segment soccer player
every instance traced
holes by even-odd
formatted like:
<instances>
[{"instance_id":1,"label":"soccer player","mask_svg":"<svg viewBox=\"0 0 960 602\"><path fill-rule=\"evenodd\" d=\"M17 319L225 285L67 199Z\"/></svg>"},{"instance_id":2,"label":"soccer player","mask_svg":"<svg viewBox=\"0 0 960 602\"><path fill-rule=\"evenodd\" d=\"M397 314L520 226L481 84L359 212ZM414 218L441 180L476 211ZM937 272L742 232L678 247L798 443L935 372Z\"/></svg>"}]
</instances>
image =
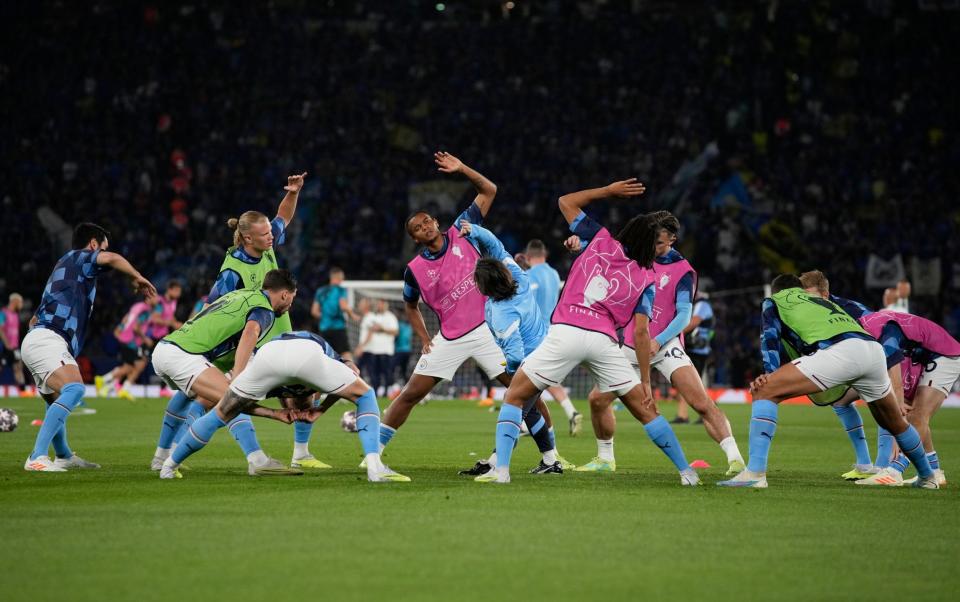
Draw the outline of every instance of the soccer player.
<instances>
[{"instance_id":1,"label":"soccer player","mask_svg":"<svg viewBox=\"0 0 960 602\"><path fill-rule=\"evenodd\" d=\"M728 463L727 476L739 473L745 465L725 415L707 394L699 374L685 352L681 334L691 319L693 298L697 283L697 274L691 265L673 246L677 240L680 224L676 217L666 211L650 213L650 218L656 221L658 228L653 274L656 290L650 323L650 362L679 392L702 418L707 434L716 441L724 452ZM616 467L613 451L613 438L616 421L612 406L615 396L613 392L601 393L595 388L589 395L592 420L597 439L598 455L592 461L576 470L594 472L613 472ZM633 324L628 322L623 331L622 353L638 371Z\"/></svg>"},{"instance_id":2,"label":"soccer player","mask_svg":"<svg viewBox=\"0 0 960 602\"><path fill-rule=\"evenodd\" d=\"M278 267L274 246L285 243L286 228L295 215L300 191L304 185L306 173L288 176L284 196L272 221L259 211L248 211L228 221L228 226L234 231L234 245L227 250L217 278L207 298L207 304L213 303L226 293L242 289L259 290L267 272ZM191 405L186 396L175 394L168 403L154 457L151 462L151 470L158 470L178 439L184 435L182 428L191 416L195 419L202 409L197 405ZM312 430L312 424L298 421L294 426L294 451L291 466L295 468L329 468L330 466L310 454L308 444ZM246 415L236 417L230 425L231 432L247 456L261 451L252 421ZM264 334L260 345L281 333L292 330L289 315L283 315L273 322L273 332ZM211 401L219 399L219 395Z\"/></svg>"},{"instance_id":3,"label":"soccer player","mask_svg":"<svg viewBox=\"0 0 960 602\"><path fill-rule=\"evenodd\" d=\"M365 456L368 479L373 482L408 482L409 478L393 471L382 463L378 447L379 419L380 412L374 392L359 376L349 360L344 359L321 337L307 331L295 331L282 334L261 347L245 370L232 381L214 409L195 422L188 430L188 434L164 463L160 472L160 479L177 478L179 465L190 455L206 446L216 432L241 412L275 412L278 420L289 421L294 416L312 422L324 411L323 407L300 411L277 411L264 408L255 403L273 395L278 387L296 386L309 389L298 391L297 397L304 398L315 391L329 394L328 402L335 398L346 398L357 404L357 423L358 433Z\"/></svg>"},{"instance_id":4,"label":"soccer player","mask_svg":"<svg viewBox=\"0 0 960 602\"><path fill-rule=\"evenodd\" d=\"M559 207L572 232L588 242L585 249L574 261L546 337L517 371L509 387L501 409L496 430L497 468L476 478L480 482L510 483L509 467L514 442L519 434L524 404L547 386L559 384L575 366L582 363L590 370L601 393L615 392L644 427L648 435L678 468L682 485L698 485L699 479L686 460L681 447L668 422L657 413L650 388L650 340L648 326L654 298L652 266L659 225L647 215L636 215L615 236L582 211L593 201L608 197L632 198L642 194L646 188L634 178L562 196ZM641 380L619 349L617 331L632 318L635 323L636 356L641 375Z\"/></svg>"},{"instance_id":5,"label":"soccer player","mask_svg":"<svg viewBox=\"0 0 960 602\"><path fill-rule=\"evenodd\" d=\"M179 281L174 279L167 282L164 295L159 299L154 311L149 320L148 336L155 341L160 340L172 331L182 327L182 322L178 321L175 316L179 300L182 294L182 287Z\"/></svg>"},{"instance_id":6,"label":"soccer player","mask_svg":"<svg viewBox=\"0 0 960 602\"><path fill-rule=\"evenodd\" d=\"M84 386L76 358L83 346L87 323L92 312L98 277L106 266L129 276L135 290L151 302L156 296L156 288L121 255L107 251L109 233L94 223L81 223L75 228L72 243L73 248L58 260L48 280L41 300L22 345L22 360L32 375L41 394L48 406L33 449L23 466L28 471L61 472L71 468L100 468L97 464L84 460L72 452L68 444L65 423L71 412L83 402ZM52 442L56 453L56 461L51 461L47 451Z\"/></svg>"},{"instance_id":7,"label":"soccer player","mask_svg":"<svg viewBox=\"0 0 960 602\"><path fill-rule=\"evenodd\" d=\"M361 332L365 333L357 348L358 356L362 354L366 358L372 387L377 394L385 396L390 385L395 347L395 339L398 333L399 325L396 316L389 310L386 300L377 298L374 302L373 310L365 315L361 324Z\"/></svg>"},{"instance_id":8,"label":"soccer player","mask_svg":"<svg viewBox=\"0 0 960 602\"><path fill-rule=\"evenodd\" d=\"M297 288L296 281L287 270L276 269L267 272L262 281L262 290L240 289L223 295L178 329L161 340L154 349L153 365L156 372L168 385L188 398L194 398L206 409L212 408L226 391L228 382L224 373L230 370L235 378L243 372L256 346L263 344L279 318L289 311L295 297ZM296 467L288 468L276 460L268 457L258 446L254 451L247 452L248 474L255 476L302 474ZM254 415L280 419L276 410L261 408Z\"/></svg>"},{"instance_id":9,"label":"soccer player","mask_svg":"<svg viewBox=\"0 0 960 602\"><path fill-rule=\"evenodd\" d=\"M0 310L0 342L2 342L3 363L10 365L15 382L20 389L22 395L26 388L20 349L20 312L23 306L23 297L17 293L10 293L8 300L8 304Z\"/></svg>"},{"instance_id":10,"label":"soccer player","mask_svg":"<svg viewBox=\"0 0 960 602\"><path fill-rule=\"evenodd\" d=\"M139 301L131 307L119 325L115 328L113 334L119 344L120 364L105 375L95 377L95 388L98 396L108 396L110 388L116 385L117 395L123 399L134 400L133 396L129 389L129 385L135 382L146 366L150 347L154 344L148 334L149 320L154 311L155 305Z\"/></svg>"},{"instance_id":11,"label":"soccer player","mask_svg":"<svg viewBox=\"0 0 960 602\"><path fill-rule=\"evenodd\" d=\"M329 272L329 284L317 290L311 307L311 316L318 321L318 329L321 336L333 347L336 352L349 359L351 357L344 315L348 316L354 322L360 322L360 317L349 305L347 298L347 291L342 285L345 275L343 269L336 267L332 267Z\"/></svg>"},{"instance_id":12,"label":"soccer player","mask_svg":"<svg viewBox=\"0 0 960 602\"><path fill-rule=\"evenodd\" d=\"M899 368L903 375L903 396L907 404L907 420L920 434L928 461L935 474L938 485L946 485L946 479L933 444L929 421L939 409L960 375L960 343L939 325L922 317L895 311L884 310L870 314L861 320L865 330L880 341L884 346L894 348L903 355ZM906 466L904 462L892 456L892 450L885 450L886 458L879 458L882 450L878 450L878 463L885 459L889 463L876 474L857 481L861 485L888 485L897 486L903 484L902 473Z\"/></svg>"},{"instance_id":13,"label":"soccer player","mask_svg":"<svg viewBox=\"0 0 960 602\"><path fill-rule=\"evenodd\" d=\"M928 489L938 489L937 481L924 451L919 432L904 419L887 371L884 350L858 323L835 303L804 291L798 276L784 274L776 277L772 283L772 296L763 302L761 346L765 372L750 385L753 399L750 427L750 449L748 467L732 479L717 483L721 486L767 488L767 459L777 425L778 403L791 397L821 393L835 387L852 386L868 404L877 424L891 432L906 455L916 466L920 476L916 486ZM780 349L782 344L787 344L803 356L781 365Z\"/></svg>"},{"instance_id":14,"label":"soccer player","mask_svg":"<svg viewBox=\"0 0 960 602\"><path fill-rule=\"evenodd\" d=\"M857 391L844 386L833 390L829 390L809 396L816 405L832 405L834 411L846 431L855 452L855 462L851 470L839 476L845 479L855 481L871 477L890 464L894 445L892 435L881 427L878 432L878 454L876 463L871 461L862 418L853 404L859 397ZM861 303L831 294L828 280L824 273L818 270L811 270L800 275L800 280L806 292L819 296L836 304L863 326L863 318L874 312ZM903 357L899 349L895 346L885 345L881 339L886 357L889 375L899 402L903 404L903 392L900 363ZM786 352L796 357L797 352L791 348L785 348ZM894 459L898 463L902 460L905 469L906 458L902 456ZM875 464L881 464L880 469Z\"/></svg>"},{"instance_id":15,"label":"soccer player","mask_svg":"<svg viewBox=\"0 0 960 602\"><path fill-rule=\"evenodd\" d=\"M683 333L686 337L686 352L705 386L707 386L707 365L712 348L711 343L715 333L715 316L707 294L698 290L689 324L683 329ZM676 418L671 422L675 424L684 424L689 422L688 405L681 395L678 404ZM704 419L698 418L695 424L702 424Z\"/></svg>"},{"instance_id":16,"label":"soccer player","mask_svg":"<svg viewBox=\"0 0 960 602\"><path fill-rule=\"evenodd\" d=\"M546 262L548 254L545 244L540 239L532 239L526 246L523 257L529 267L527 271L530 281L530 286L541 314L547 321L552 314L559 299L561 280L557 271ZM582 429L583 416L574 407L562 385L554 385L547 388L547 392L561 405L567 417L569 424L569 434L576 437Z\"/></svg>"},{"instance_id":17,"label":"soccer player","mask_svg":"<svg viewBox=\"0 0 960 602\"><path fill-rule=\"evenodd\" d=\"M483 295L476 289L473 273L481 254L474 244L458 235L462 221L481 225L496 195L497 189L494 183L449 153L439 151L433 156L438 170L444 173L460 173L470 180L477 190L477 197L446 231L441 231L437 220L425 211L416 211L404 222L407 232L423 249L408 265L404 275L404 298L406 315L415 333L422 342L422 354L408 382L385 411L380 427L380 444L386 446L417 404L442 380L451 380L457 369L468 359L473 358L489 378L508 384L509 378L504 369L506 360L485 324ZM440 331L431 339L419 307L420 297L439 317Z\"/></svg>"},{"instance_id":18,"label":"soccer player","mask_svg":"<svg viewBox=\"0 0 960 602\"><path fill-rule=\"evenodd\" d=\"M462 222L460 236L468 238L477 245L485 257L477 262L474 277L478 290L487 297L485 305L485 321L506 358L508 374L513 375L525 357L534 351L547 334L548 322L541 314L528 273L523 271L492 232L478 225ZM557 451L549 413L537 394L525 403L523 419L542 456L538 465L529 471L533 474L561 474L565 468L574 468L560 457ZM470 470L461 471L460 474L475 475L487 474L497 462L496 451L489 459L480 461Z\"/></svg>"}]
</instances>

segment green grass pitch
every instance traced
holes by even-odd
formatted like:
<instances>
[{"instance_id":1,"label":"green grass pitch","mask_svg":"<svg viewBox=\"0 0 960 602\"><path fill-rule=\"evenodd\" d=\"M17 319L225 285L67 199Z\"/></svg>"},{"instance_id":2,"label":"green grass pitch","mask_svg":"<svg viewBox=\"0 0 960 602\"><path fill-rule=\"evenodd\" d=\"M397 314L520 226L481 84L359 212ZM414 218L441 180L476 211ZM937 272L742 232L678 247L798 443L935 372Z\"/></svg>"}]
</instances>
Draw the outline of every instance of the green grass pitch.
<instances>
[{"instance_id":1,"label":"green grass pitch","mask_svg":"<svg viewBox=\"0 0 960 602\"><path fill-rule=\"evenodd\" d=\"M414 479L409 484L372 484L365 481L357 437L339 430L340 404L316 423L311 450L336 468L291 478L250 478L233 438L222 430L206 450L191 459L183 480L162 483L148 468L164 407L161 401L90 400L97 414L72 417L67 425L73 450L104 465L102 470L46 475L21 470L37 430L29 422L41 416L42 403L35 399L0 399L20 414L20 428L0 437L0 599L7 601L158 600L640 600L953 600L960 586L960 482L939 491L858 487L837 477L849 467L853 454L844 432L830 409L790 406L782 408L767 491L715 488L725 466L719 449L698 425L675 427L689 459L705 459L715 467L701 472L705 487L683 489L673 468L626 413L618 412L617 474L526 475L538 458L531 440L523 439L514 459L512 485L479 485L455 474L492 448L495 414L466 402L435 402L417 409L389 447L385 462ZM934 432L948 476L960 476L960 411L947 409L935 417ZM256 425L267 453L288 462L292 448L292 427L261 420ZM592 434L573 439L559 427L558 448L570 460L582 464L595 454ZM747 450L748 406L725 406L744 454ZM873 451L876 428L862 408Z\"/></svg>"}]
</instances>

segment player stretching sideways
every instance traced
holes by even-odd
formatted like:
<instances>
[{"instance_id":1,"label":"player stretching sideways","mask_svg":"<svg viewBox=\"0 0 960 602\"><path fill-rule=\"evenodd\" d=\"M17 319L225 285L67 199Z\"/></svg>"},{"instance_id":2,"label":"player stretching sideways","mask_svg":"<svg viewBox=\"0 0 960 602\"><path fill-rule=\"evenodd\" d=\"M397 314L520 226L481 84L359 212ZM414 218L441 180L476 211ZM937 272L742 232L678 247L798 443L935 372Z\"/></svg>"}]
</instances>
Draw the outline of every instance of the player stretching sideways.
<instances>
[{"instance_id":1,"label":"player stretching sideways","mask_svg":"<svg viewBox=\"0 0 960 602\"><path fill-rule=\"evenodd\" d=\"M121 255L106 251L109 245L108 232L101 227L91 223L81 223L74 229L72 249L58 260L48 280L41 300L22 345L22 359L37 384L38 389L48 406L33 449L23 467L28 471L62 472L69 468L100 468L97 464L80 459L69 448L65 423L71 412L82 403L85 389L76 358L83 346L87 322L92 313L98 277L105 267L110 267L128 276L137 292L149 302L154 300L157 292L154 286L145 278ZM52 462L47 451L52 442L56 452L57 460Z\"/></svg>"},{"instance_id":2,"label":"player stretching sideways","mask_svg":"<svg viewBox=\"0 0 960 602\"><path fill-rule=\"evenodd\" d=\"M459 173L468 178L478 191L469 208L459 215L452 226L445 231L441 231L437 220L424 211L415 212L406 220L405 227L412 239L424 248L408 265L404 275L404 296L406 316L416 334L423 343L422 354L408 382L386 410L380 428L380 444L386 446L417 404L442 380L451 380L457 369L468 359L473 358L490 379L496 379L506 385L510 380L505 371L505 359L485 323L483 295L477 290L473 273L481 254L475 244L459 236L461 220L480 225L490 208L497 191L497 185L447 152L436 152L433 159L442 173ZM431 340L419 307L420 297L439 317L440 330Z\"/></svg>"},{"instance_id":3,"label":"player stretching sideways","mask_svg":"<svg viewBox=\"0 0 960 602\"><path fill-rule=\"evenodd\" d=\"M765 373L750 384L753 398L749 439L750 443L748 468L728 481L718 482L719 486L765 488L768 455L777 426L778 403L792 397L814 394L845 385L853 387L867 403L878 425L891 432L906 455L916 466L920 476L916 486L929 489L938 489L937 481L925 454L918 431L904 419L888 374L884 349L855 320L834 303L806 292L797 276L784 274L776 277L772 283L772 297L763 301L761 346ZM780 349L784 342L803 356L781 365Z\"/></svg>"},{"instance_id":4,"label":"player stretching sideways","mask_svg":"<svg viewBox=\"0 0 960 602\"><path fill-rule=\"evenodd\" d=\"M651 366L657 369L703 419L704 426L709 436L717 442L726 455L728 466L727 475L735 475L744 469L745 465L725 415L708 396L698 372L685 352L681 334L692 317L692 302L697 286L697 273L687 260L673 248L678 236L680 225L676 217L666 211L658 211L649 215L658 222L659 230L656 246L656 257L653 268L656 291L650 328ZM591 416L598 443L598 456L588 464L578 467L576 471L614 471L616 466L613 453L613 439L616 421L612 406L615 397L614 393L601 393L595 388L590 394ZM623 355L637 368L632 321L624 329Z\"/></svg>"},{"instance_id":5,"label":"player stretching sideways","mask_svg":"<svg viewBox=\"0 0 960 602\"><path fill-rule=\"evenodd\" d=\"M648 329L654 285L652 267L659 225L647 215L633 216L616 236L581 211L594 200L610 197L631 198L643 194L645 187L634 178L566 195L559 199L559 206L573 233L589 242L573 264L546 337L517 371L507 391L496 429L497 468L476 479L482 482L510 483L509 467L514 443L519 435L524 406L528 400L550 385L557 385L579 364L584 364L592 374L600 393L615 392L643 425L647 434L678 468L682 485L698 485L699 478L686 461L680 445L668 422L658 414L650 389L650 338ZM632 317L635 322L636 355L641 379L620 351L617 333Z\"/></svg>"},{"instance_id":6,"label":"player stretching sideways","mask_svg":"<svg viewBox=\"0 0 960 602\"><path fill-rule=\"evenodd\" d=\"M165 460L160 472L160 479L177 478L179 465L190 455L206 446L217 431L242 412L255 413L269 410L256 403L274 394L277 388L290 386L307 387L308 391L300 391L298 396L302 397L317 392L348 399L357 404L357 421L358 435L364 452L369 481L375 482L408 482L409 478L393 471L382 463L378 447L379 419L380 412L374 392L358 375L355 366L350 368L325 340L315 334L304 331L296 331L283 334L262 346L245 370L231 382L228 389L213 409L189 427L188 434L170 457ZM277 414L278 420L289 421L295 417L313 422L326 408L312 408L306 411L284 410Z\"/></svg>"}]
</instances>

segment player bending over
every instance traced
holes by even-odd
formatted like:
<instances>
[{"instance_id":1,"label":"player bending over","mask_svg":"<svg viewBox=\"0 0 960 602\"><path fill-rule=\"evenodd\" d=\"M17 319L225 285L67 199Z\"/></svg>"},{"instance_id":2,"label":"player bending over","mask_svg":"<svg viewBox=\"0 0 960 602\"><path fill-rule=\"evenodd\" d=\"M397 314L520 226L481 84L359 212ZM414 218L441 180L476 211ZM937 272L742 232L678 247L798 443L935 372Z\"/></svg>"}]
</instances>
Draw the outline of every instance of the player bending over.
<instances>
[{"instance_id":1,"label":"player bending over","mask_svg":"<svg viewBox=\"0 0 960 602\"><path fill-rule=\"evenodd\" d=\"M505 354L508 374L514 374L524 358L536 348L547 334L548 322L542 315L530 285L530 277L519 266L492 232L480 226L464 222L461 226L460 236L466 237L479 246L485 257L476 263L474 277L478 290L487 297L485 305L485 320L497 343ZM550 416L538 393L524 405L523 419L542 456L541 462L529 472L535 474L562 474L564 469L574 468L557 453L553 429L549 421ZM473 468L459 474L482 475L498 464L496 450L489 459L479 461Z\"/></svg>"},{"instance_id":2,"label":"player bending over","mask_svg":"<svg viewBox=\"0 0 960 602\"><path fill-rule=\"evenodd\" d=\"M714 401L709 398L699 374L684 349L682 333L692 317L692 303L697 286L697 273L687 260L672 247L676 241L680 225L676 217L665 210L650 214L659 227L653 271L656 288L650 323L651 366L657 369L703 419L704 426L709 436L717 442L726 455L728 466L727 475L735 475L744 469L745 465L726 417ZM616 420L612 405L616 395L612 393L601 393L594 387L589 396L592 420L597 440L598 456L586 465L577 467L576 471L613 472L616 468L613 450L613 442ZM624 339L621 349L624 355L637 371L633 323L629 322L623 331Z\"/></svg>"},{"instance_id":3,"label":"player bending over","mask_svg":"<svg viewBox=\"0 0 960 602\"><path fill-rule=\"evenodd\" d=\"M266 272L261 289L254 290L246 289L237 290L220 297L177 330L167 336L158 343L153 354L153 365L156 372L170 387L180 392L189 399L195 399L206 409L212 408L227 390L228 382L224 372L231 369L234 379L243 373L258 343L262 344L278 318L288 312L296 295L297 283L287 270L278 269ZM248 463L248 474L256 476L303 474L298 468L288 468L278 461L267 456L257 443L256 450L249 452L244 448ZM253 415L281 419L286 416L267 408L257 408Z\"/></svg>"},{"instance_id":4,"label":"player bending over","mask_svg":"<svg viewBox=\"0 0 960 602\"><path fill-rule=\"evenodd\" d=\"M612 196L629 199L640 195L646 190L635 178L613 183L605 187L568 194L559 199L559 206L573 233L589 241L572 266L546 338L524 361L509 386L496 429L497 468L477 479L484 482L510 483L509 467L514 442L519 435L524 406L543 389L560 383L579 364L583 363L592 374L599 391L616 393L644 427L649 437L670 459L680 472L682 485L697 485L701 481L687 462L680 445L668 422L658 414L650 389L649 336L648 326L654 285L650 269L654 259L658 225L646 215L635 215L615 237L605 228L582 212L592 201ZM641 375L640 380L618 346L617 329L624 327L633 315L635 319L636 356Z\"/></svg>"},{"instance_id":5,"label":"player bending over","mask_svg":"<svg viewBox=\"0 0 960 602\"><path fill-rule=\"evenodd\" d=\"M750 385L753 397L748 468L728 481L718 482L720 486L765 488L768 455L777 424L778 404L787 398L819 393L835 387L852 386L868 404L877 424L891 432L906 455L917 467L920 477L915 486L937 490L937 482L923 449L919 433L903 417L887 371L884 350L858 323L835 303L804 291L799 277L784 274L775 278L772 284L773 295L763 302L761 347L765 372ZM803 355L781 366L781 341Z\"/></svg>"},{"instance_id":6,"label":"player bending over","mask_svg":"<svg viewBox=\"0 0 960 602\"><path fill-rule=\"evenodd\" d=\"M121 255L107 251L109 244L107 231L93 223L81 223L74 230L72 249L59 259L49 277L36 313L30 322L30 329L22 343L22 360L33 376L39 391L48 406L33 449L24 465L26 471L62 472L69 468L100 468L97 464L83 460L73 453L68 444L65 422L72 411L83 402L84 384L75 358L82 349L88 320L92 313L98 277L106 266L128 275L137 292L143 295L148 302L156 297L156 288ZM51 461L47 451L52 442L58 459Z\"/></svg>"},{"instance_id":7,"label":"player bending over","mask_svg":"<svg viewBox=\"0 0 960 602\"><path fill-rule=\"evenodd\" d=\"M176 478L181 462L207 445L215 433L240 413L258 414L264 410L276 414L279 419L289 423L295 418L313 422L326 408L313 408L303 411L284 410L279 412L259 406L257 402L273 395L276 388L303 385L310 391L299 391L297 396L304 397L315 392L325 393L355 402L357 406L356 422L369 480L373 482L405 482L411 479L393 471L382 463L378 447L379 419L380 413L374 391L358 375L356 369L348 366L326 341L311 332L295 331L280 335L261 347L245 370L233 380L214 408L188 428L188 433L163 465L160 472L160 479Z\"/></svg>"}]
</instances>

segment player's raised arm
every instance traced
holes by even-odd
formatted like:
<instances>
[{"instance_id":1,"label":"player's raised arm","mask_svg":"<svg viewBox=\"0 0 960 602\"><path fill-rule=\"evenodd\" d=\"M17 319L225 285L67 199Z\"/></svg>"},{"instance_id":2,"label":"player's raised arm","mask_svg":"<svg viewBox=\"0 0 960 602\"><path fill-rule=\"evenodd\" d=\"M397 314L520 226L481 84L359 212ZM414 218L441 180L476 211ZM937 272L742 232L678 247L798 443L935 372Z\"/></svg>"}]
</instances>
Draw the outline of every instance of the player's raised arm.
<instances>
[{"instance_id":1,"label":"player's raised arm","mask_svg":"<svg viewBox=\"0 0 960 602\"><path fill-rule=\"evenodd\" d=\"M277 216L283 219L285 225L289 225L293 218L296 210L299 193L303 186L307 172L296 175L288 176L288 182L284 189L286 193L279 206L277 212Z\"/></svg>"},{"instance_id":2,"label":"player's raised arm","mask_svg":"<svg viewBox=\"0 0 960 602\"><path fill-rule=\"evenodd\" d=\"M157 288L144 277L122 256L116 253L106 251L102 251L97 256L96 261L97 265L106 266L125 274L130 277L133 286L137 293L142 295L148 302L152 302L157 297Z\"/></svg>"},{"instance_id":3,"label":"player's raised arm","mask_svg":"<svg viewBox=\"0 0 960 602\"><path fill-rule=\"evenodd\" d=\"M627 198L639 196L645 192L645 186L635 178L614 182L604 187L584 190L560 196L559 205L561 211L568 223L572 224L581 213L582 209L594 201L608 197Z\"/></svg>"},{"instance_id":4,"label":"player's raised arm","mask_svg":"<svg viewBox=\"0 0 960 602\"><path fill-rule=\"evenodd\" d=\"M466 165L456 157L448 153L442 151L435 153L434 157L439 171L446 173L461 173L468 178L475 187L478 193L474 201L481 213L485 217L497 193L497 186L487 178L478 172Z\"/></svg>"}]
</instances>

